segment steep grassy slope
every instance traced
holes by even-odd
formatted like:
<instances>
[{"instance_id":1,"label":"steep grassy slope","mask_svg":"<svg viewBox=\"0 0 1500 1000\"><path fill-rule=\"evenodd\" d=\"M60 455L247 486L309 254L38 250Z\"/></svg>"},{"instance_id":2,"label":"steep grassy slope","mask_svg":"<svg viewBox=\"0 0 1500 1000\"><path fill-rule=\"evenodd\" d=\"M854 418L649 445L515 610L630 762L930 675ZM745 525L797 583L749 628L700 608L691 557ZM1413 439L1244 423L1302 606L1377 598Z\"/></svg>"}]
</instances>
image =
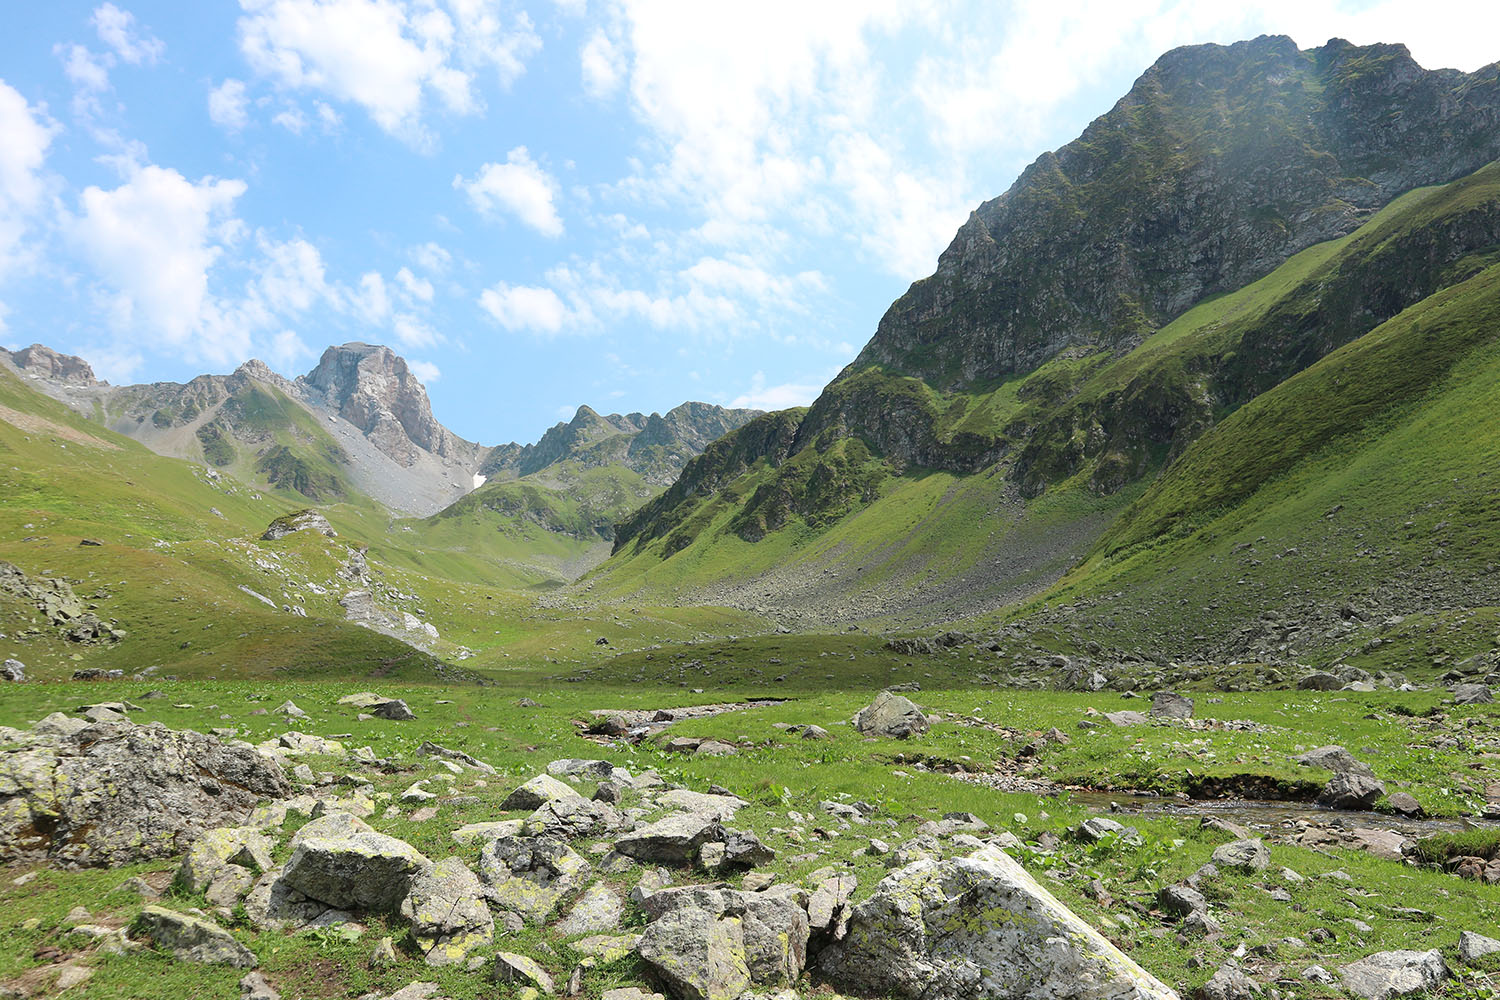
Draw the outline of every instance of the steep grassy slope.
<instances>
[{"instance_id":1,"label":"steep grassy slope","mask_svg":"<svg viewBox=\"0 0 1500 1000\"><path fill-rule=\"evenodd\" d=\"M1493 647L1497 635L1492 607L1500 603L1500 431L1492 417L1500 408L1500 265L1493 265L1412 307L1246 405L1197 442L1102 537L1089 558L1047 595L1047 603L1069 602L1082 628L1097 635L1131 636L1163 649L1231 656L1254 652L1278 619L1298 622L1289 653L1346 653L1350 662L1384 666L1391 660L1380 648L1397 637L1409 657L1442 655L1443 644L1422 641L1407 623L1391 620L1385 632L1348 642L1346 622L1415 614L1465 626L1444 637L1452 658Z\"/></svg>"},{"instance_id":2,"label":"steep grassy slope","mask_svg":"<svg viewBox=\"0 0 1500 1000\"><path fill-rule=\"evenodd\" d=\"M1253 397L1441 290L1461 284L1500 257L1500 164L1447 185L1414 190L1398 198L1350 235L1305 250L1259 281L1193 308L1125 354L1069 349L1032 372L974 391L939 392L918 378L865 371L836 381L810 412L765 418L730 436L689 465L678 485L621 526L614 557L593 580L595 592L676 597L912 623L993 609L1043 588L1085 553L1118 513L1198 438ZM856 429L880 414L884 444L900 436L904 463ZM938 452L964 458L965 473L933 470ZM1213 499L1186 495L1185 510ZM1400 388L1376 377L1374 392ZM811 428L820 428L817 439L801 448Z\"/></svg>"}]
</instances>

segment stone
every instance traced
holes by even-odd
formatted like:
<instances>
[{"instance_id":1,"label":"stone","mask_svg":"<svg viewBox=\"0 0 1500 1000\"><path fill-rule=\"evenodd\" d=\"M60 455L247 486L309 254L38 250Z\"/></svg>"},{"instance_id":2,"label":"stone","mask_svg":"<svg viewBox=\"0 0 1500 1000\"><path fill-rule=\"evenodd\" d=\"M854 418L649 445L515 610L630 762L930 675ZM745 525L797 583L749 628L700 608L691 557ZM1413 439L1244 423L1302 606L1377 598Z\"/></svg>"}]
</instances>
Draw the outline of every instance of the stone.
<instances>
[{"instance_id":1,"label":"stone","mask_svg":"<svg viewBox=\"0 0 1500 1000\"><path fill-rule=\"evenodd\" d=\"M1365 828L1356 828L1348 834L1358 847L1377 857L1393 861L1400 861L1413 843L1409 838L1396 831Z\"/></svg>"},{"instance_id":2,"label":"stone","mask_svg":"<svg viewBox=\"0 0 1500 1000\"><path fill-rule=\"evenodd\" d=\"M1368 775L1343 771L1335 773L1318 797L1318 802L1336 809L1363 811L1369 811L1385 791L1383 783Z\"/></svg>"},{"instance_id":3,"label":"stone","mask_svg":"<svg viewBox=\"0 0 1500 1000\"><path fill-rule=\"evenodd\" d=\"M1296 758L1297 763L1307 766L1319 768L1337 773L1350 773L1373 776L1373 773L1367 764L1357 759L1342 746L1330 745L1306 752Z\"/></svg>"},{"instance_id":4,"label":"stone","mask_svg":"<svg viewBox=\"0 0 1500 1000\"><path fill-rule=\"evenodd\" d=\"M588 862L560 837L550 835L502 837L486 845L481 854L479 865L479 877L486 887L485 894L499 909L515 914L527 923L540 924L549 919L565 897L583 888L592 872Z\"/></svg>"},{"instance_id":5,"label":"stone","mask_svg":"<svg viewBox=\"0 0 1500 1000\"><path fill-rule=\"evenodd\" d=\"M1500 940L1484 936L1473 932L1463 931L1459 935L1458 950L1460 959L1467 963L1472 963L1486 956L1500 954Z\"/></svg>"},{"instance_id":6,"label":"stone","mask_svg":"<svg viewBox=\"0 0 1500 1000\"><path fill-rule=\"evenodd\" d=\"M523 822L522 833L528 835L555 834L572 839L620 828L623 824L618 812L608 803L587 800L579 796L550 800L542 804Z\"/></svg>"},{"instance_id":7,"label":"stone","mask_svg":"<svg viewBox=\"0 0 1500 1000\"><path fill-rule=\"evenodd\" d=\"M1325 672L1312 672L1299 679L1297 683L1297 689L1305 691L1338 691L1342 686L1343 682L1333 674Z\"/></svg>"},{"instance_id":8,"label":"stone","mask_svg":"<svg viewBox=\"0 0 1500 1000\"><path fill-rule=\"evenodd\" d=\"M1254 839L1244 839L1222 845L1215 849L1211 856L1212 863L1222 868L1233 868L1248 872L1264 870L1269 866L1271 858L1269 849L1262 840Z\"/></svg>"},{"instance_id":9,"label":"stone","mask_svg":"<svg viewBox=\"0 0 1500 1000\"><path fill-rule=\"evenodd\" d=\"M907 739L925 732L930 728L929 721L917 705L903 696L883 690L871 704L863 709L854 717L853 726L863 734L896 739Z\"/></svg>"},{"instance_id":10,"label":"stone","mask_svg":"<svg viewBox=\"0 0 1500 1000\"><path fill-rule=\"evenodd\" d=\"M25 664L17 659L7 658L0 666L0 680L19 683L26 681Z\"/></svg>"},{"instance_id":11,"label":"stone","mask_svg":"<svg viewBox=\"0 0 1500 1000\"><path fill-rule=\"evenodd\" d=\"M556 932L565 936L599 934L618 929L625 912L625 903L612 887L602 881L589 886L579 898L566 917L555 926Z\"/></svg>"},{"instance_id":12,"label":"stone","mask_svg":"<svg viewBox=\"0 0 1500 1000\"><path fill-rule=\"evenodd\" d=\"M361 709L367 709L391 700L387 697L371 692L360 692L343 696L338 699L337 704L351 706Z\"/></svg>"},{"instance_id":13,"label":"stone","mask_svg":"<svg viewBox=\"0 0 1500 1000\"><path fill-rule=\"evenodd\" d=\"M664 1000L662 994L648 992L636 987L624 987L605 991L601 1000Z\"/></svg>"},{"instance_id":14,"label":"stone","mask_svg":"<svg viewBox=\"0 0 1500 1000\"><path fill-rule=\"evenodd\" d=\"M553 760L546 766L546 773L558 777L576 777L594 781L602 781L609 780L616 769L615 765L609 761L596 759L570 759Z\"/></svg>"},{"instance_id":15,"label":"stone","mask_svg":"<svg viewBox=\"0 0 1500 1000\"><path fill-rule=\"evenodd\" d=\"M243 968L254 968L259 964L255 956L226 930L209 920L149 904L140 913L132 926L133 935L148 937L178 960L206 964L223 964Z\"/></svg>"},{"instance_id":16,"label":"stone","mask_svg":"<svg viewBox=\"0 0 1500 1000\"><path fill-rule=\"evenodd\" d=\"M1114 712L1105 713L1106 720L1117 727L1128 727L1149 724L1149 718L1141 712L1130 710L1123 710Z\"/></svg>"},{"instance_id":17,"label":"stone","mask_svg":"<svg viewBox=\"0 0 1500 1000\"><path fill-rule=\"evenodd\" d=\"M1415 818L1422 817L1425 813L1421 805L1409 792L1396 792L1388 795L1386 801L1391 810L1400 815Z\"/></svg>"},{"instance_id":18,"label":"stone","mask_svg":"<svg viewBox=\"0 0 1500 1000\"><path fill-rule=\"evenodd\" d=\"M369 964L374 968L380 968L394 965L398 960L394 947L393 938L388 936L380 938L370 956Z\"/></svg>"},{"instance_id":19,"label":"stone","mask_svg":"<svg viewBox=\"0 0 1500 1000\"><path fill-rule=\"evenodd\" d=\"M6 803L0 814L0 862L47 860L64 866L111 867L184 853L206 829L244 824L260 800L285 798L292 790L278 764L246 745L227 744L214 737L155 724L88 725L71 732L32 731L0 751L0 780Z\"/></svg>"},{"instance_id":20,"label":"stone","mask_svg":"<svg viewBox=\"0 0 1500 1000\"><path fill-rule=\"evenodd\" d=\"M253 971L246 974L239 982L240 996L241 1000L281 1000L281 995L269 984L261 973Z\"/></svg>"},{"instance_id":21,"label":"stone","mask_svg":"<svg viewBox=\"0 0 1500 1000\"><path fill-rule=\"evenodd\" d=\"M442 966L462 963L475 948L490 944L494 937L494 921L486 904L480 881L458 857L449 857L439 862L429 871L419 873L412 881L410 890L400 907L400 913L410 924L412 936L430 966Z\"/></svg>"},{"instance_id":22,"label":"stone","mask_svg":"<svg viewBox=\"0 0 1500 1000\"><path fill-rule=\"evenodd\" d=\"M537 963L529 957L509 952L498 952L495 958L494 979L499 982L518 984L534 987L547 996L555 995L555 986L549 974Z\"/></svg>"},{"instance_id":23,"label":"stone","mask_svg":"<svg viewBox=\"0 0 1500 1000\"><path fill-rule=\"evenodd\" d=\"M394 912L410 892L415 876L432 868L430 860L404 841L375 831L358 818L346 813L333 813L307 823L292 839L292 854L279 879L291 889L332 908L382 912Z\"/></svg>"},{"instance_id":24,"label":"stone","mask_svg":"<svg viewBox=\"0 0 1500 1000\"><path fill-rule=\"evenodd\" d=\"M1188 719L1193 717L1194 709L1194 702L1191 698L1168 691L1160 691L1153 696L1152 704L1149 715L1153 718L1176 719Z\"/></svg>"},{"instance_id":25,"label":"stone","mask_svg":"<svg viewBox=\"0 0 1500 1000\"><path fill-rule=\"evenodd\" d=\"M458 763L465 767L477 770L487 774L495 774L494 767L464 752L450 749L425 740L417 749L418 755L427 756Z\"/></svg>"},{"instance_id":26,"label":"stone","mask_svg":"<svg viewBox=\"0 0 1500 1000\"><path fill-rule=\"evenodd\" d=\"M93 969L83 966L68 964L63 966L54 984L57 991L61 992L82 984L88 981L93 976Z\"/></svg>"},{"instance_id":27,"label":"stone","mask_svg":"<svg viewBox=\"0 0 1500 1000\"><path fill-rule=\"evenodd\" d=\"M549 775L543 774L532 778L514 790L501 804L501 810L534 810L550 801L574 799L583 800L582 796L571 786Z\"/></svg>"},{"instance_id":28,"label":"stone","mask_svg":"<svg viewBox=\"0 0 1500 1000\"><path fill-rule=\"evenodd\" d=\"M378 718L394 721L406 721L415 719L416 715L402 699L393 699L374 706L369 711Z\"/></svg>"},{"instance_id":29,"label":"stone","mask_svg":"<svg viewBox=\"0 0 1500 1000\"><path fill-rule=\"evenodd\" d=\"M795 985L805 967L810 927L797 893L789 887L753 893L699 886L655 892L649 899L651 918L636 949L656 979L666 985L677 1000L735 1000L753 987L789 987Z\"/></svg>"},{"instance_id":30,"label":"stone","mask_svg":"<svg viewBox=\"0 0 1500 1000\"><path fill-rule=\"evenodd\" d=\"M467 843L479 840L493 840L508 836L519 835L525 820L505 820L503 821L488 821L464 825L453 831L451 835L452 839L460 843Z\"/></svg>"},{"instance_id":31,"label":"stone","mask_svg":"<svg viewBox=\"0 0 1500 1000\"><path fill-rule=\"evenodd\" d=\"M679 865L692 863L702 845L710 841L723 841L724 831L716 814L699 812L674 814L621 836L615 843L615 851L643 862Z\"/></svg>"},{"instance_id":32,"label":"stone","mask_svg":"<svg viewBox=\"0 0 1500 1000\"><path fill-rule=\"evenodd\" d=\"M727 831L724 843L725 863L734 867L749 868L769 864L775 859L775 851L761 842L752 831Z\"/></svg>"},{"instance_id":33,"label":"stone","mask_svg":"<svg viewBox=\"0 0 1500 1000\"><path fill-rule=\"evenodd\" d=\"M594 958L604 964L612 963L632 953L639 943L640 935L636 934L624 935L600 935L584 938L570 943L569 947L574 951Z\"/></svg>"},{"instance_id":34,"label":"stone","mask_svg":"<svg viewBox=\"0 0 1500 1000\"><path fill-rule=\"evenodd\" d=\"M832 738L830 733L825 729L814 724L810 724L804 728L800 735L803 740L828 740Z\"/></svg>"},{"instance_id":35,"label":"stone","mask_svg":"<svg viewBox=\"0 0 1500 1000\"><path fill-rule=\"evenodd\" d=\"M308 718L307 713L299 707L292 701L288 699L272 710L273 714L280 715L290 719L304 720Z\"/></svg>"},{"instance_id":36,"label":"stone","mask_svg":"<svg viewBox=\"0 0 1500 1000\"><path fill-rule=\"evenodd\" d=\"M818 967L840 992L921 1000L980 1000L986 998L1048 997L1057 1000L1177 1000L1177 993L1142 969L1058 901L1010 857L991 847L964 859L920 860L884 878L869 899L854 907L844 939L823 949Z\"/></svg>"},{"instance_id":37,"label":"stone","mask_svg":"<svg viewBox=\"0 0 1500 1000\"><path fill-rule=\"evenodd\" d=\"M272 842L268 836L252 827L225 827L207 831L195 841L178 869L176 882L194 892L207 891L214 882L226 876L226 869L233 868L250 875L258 875L270 869Z\"/></svg>"},{"instance_id":38,"label":"stone","mask_svg":"<svg viewBox=\"0 0 1500 1000\"><path fill-rule=\"evenodd\" d=\"M262 540L274 541L282 539L298 531L314 531L331 538L336 537L336 533L323 514L315 510L305 509L284 515L273 520L261 536Z\"/></svg>"},{"instance_id":39,"label":"stone","mask_svg":"<svg viewBox=\"0 0 1500 1000\"><path fill-rule=\"evenodd\" d=\"M1126 829L1123 825L1105 817L1091 817L1082 822L1076 830L1076 834L1080 840L1091 843L1097 842L1111 835L1123 837Z\"/></svg>"},{"instance_id":40,"label":"stone","mask_svg":"<svg viewBox=\"0 0 1500 1000\"><path fill-rule=\"evenodd\" d=\"M707 739L700 743L694 751L694 756L700 757L707 756L728 756L736 754L738 750L735 746L721 740Z\"/></svg>"},{"instance_id":41,"label":"stone","mask_svg":"<svg viewBox=\"0 0 1500 1000\"><path fill-rule=\"evenodd\" d=\"M732 820L739 810L747 804L736 796L696 792L685 789L672 789L660 794L657 799L660 804L694 813L709 814L724 822Z\"/></svg>"},{"instance_id":42,"label":"stone","mask_svg":"<svg viewBox=\"0 0 1500 1000\"><path fill-rule=\"evenodd\" d=\"M1462 705L1487 704L1494 702L1493 693L1487 685L1474 683L1457 685L1453 690L1455 704Z\"/></svg>"},{"instance_id":43,"label":"stone","mask_svg":"<svg viewBox=\"0 0 1500 1000\"><path fill-rule=\"evenodd\" d=\"M1230 959L1221 966L1210 979L1195 991L1195 1000L1250 1000L1262 992L1260 986L1240 969L1234 960Z\"/></svg>"},{"instance_id":44,"label":"stone","mask_svg":"<svg viewBox=\"0 0 1500 1000\"><path fill-rule=\"evenodd\" d=\"M836 876L823 880L811 894L807 907L809 926L817 931L832 931L847 915L847 905L858 884L857 879L853 874Z\"/></svg>"},{"instance_id":45,"label":"stone","mask_svg":"<svg viewBox=\"0 0 1500 1000\"><path fill-rule=\"evenodd\" d=\"M1156 899L1157 906L1167 913L1184 917L1194 913L1207 913L1209 904L1202 893L1196 889L1185 885L1171 885L1164 888L1158 892Z\"/></svg>"},{"instance_id":46,"label":"stone","mask_svg":"<svg viewBox=\"0 0 1500 1000\"><path fill-rule=\"evenodd\" d=\"M1398 950L1375 953L1341 968L1341 978L1345 988L1365 1000L1384 1000L1433 989L1448 977L1448 969L1440 951L1433 949L1428 951Z\"/></svg>"}]
</instances>

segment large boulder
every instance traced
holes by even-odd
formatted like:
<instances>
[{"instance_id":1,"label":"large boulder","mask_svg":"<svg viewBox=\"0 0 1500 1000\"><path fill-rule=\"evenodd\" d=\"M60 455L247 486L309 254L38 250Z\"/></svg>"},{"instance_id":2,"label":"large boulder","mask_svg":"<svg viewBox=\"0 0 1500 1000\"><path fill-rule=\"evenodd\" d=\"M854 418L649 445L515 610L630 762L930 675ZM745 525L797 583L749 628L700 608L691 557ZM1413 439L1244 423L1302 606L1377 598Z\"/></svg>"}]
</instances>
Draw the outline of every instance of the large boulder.
<instances>
[{"instance_id":1,"label":"large boulder","mask_svg":"<svg viewBox=\"0 0 1500 1000\"><path fill-rule=\"evenodd\" d=\"M787 886L755 893L701 886L658 891L649 897L648 913L653 917L636 948L653 978L677 1000L734 1000L754 987L789 987L796 983L805 966L810 929L800 890Z\"/></svg>"},{"instance_id":2,"label":"large boulder","mask_svg":"<svg viewBox=\"0 0 1500 1000\"><path fill-rule=\"evenodd\" d=\"M223 827L205 832L191 847L178 870L175 880L190 891L204 892L212 904L231 907L252 888L257 876L272 868L271 838L253 827Z\"/></svg>"},{"instance_id":3,"label":"large boulder","mask_svg":"<svg viewBox=\"0 0 1500 1000\"><path fill-rule=\"evenodd\" d=\"M930 728L929 721L918 706L904 696L883 690L871 704L860 711L853 719L853 726L863 734L903 740L925 732Z\"/></svg>"},{"instance_id":4,"label":"large boulder","mask_svg":"<svg viewBox=\"0 0 1500 1000\"><path fill-rule=\"evenodd\" d=\"M0 746L0 862L48 859L68 867L114 866L183 853L207 829L245 824L259 801L286 797L293 792L279 765L248 746L226 744L213 736L169 729L157 723L140 727L129 722L35 731Z\"/></svg>"},{"instance_id":5,"label":"large boulder","mask_svg":"<svg viewBox=\"0 0 1500 1000\"><path fill-rule=\"evenodd\" d=\"M241 968L254 968L259 964L256 956L240 943L226 930L209 920L150 904L142 910L132 928L134 935L148 937L179 960L208 964L223 964Z\"/></svg>"},{"instance_id":6,"label":"large boulder","mask_svg":"<svg viewBox=\"0 0 1500 1000\"><path fill-rule=\"evenodd\" d=\"M534 810L550 801L558 800L583 799L580 793L569 785L547 774L541 774L529 780L514 790L501 804L503 810Z\"/></svg>"},{"instance_id":7,"label":"large boulder","mask_svg":"<svg viewBox=\"0 0 1500 1000\"><path fill-rule=\"evenodd\" d=\"M486 887L484 893L498 908L516 915L526 922L540 924L550 918L565 898L583 887L592 873L591 866L560 837L552 835L534 836L503 836L486 845L481 854L479 877Z\"/></svg>"},{"instance_id":8,"label":"large boulder","mask_svg":"<svg viewBox=\"0 0 1500 1000\"><path fill-rule=\"evenodd\" d=\"M1317 748L1302 754L1296 758L1297 762L1305 766L1321 768L1336 773L1349 773L1372 776L1373 772L1368 765L1356 758L1340 745L1331 745Z\"/></svg>"},{"instance_id":9,"label":"large boulder","mask_svg":"<svg viewBox=\"0 0 1500 1000\"><path fill-rule=\"evenodd\" d=\"M401 905L401 915L410 923L412 936L429 965L440 966L460 963L476 948L490 944L493 940L494 920L484 900L480 882L459 857L449 857L414 879L409 893Z\"/></svg>"},{"instance_id":10,"label":"large boulder","mask_svg":"<svg viewBox=\"0 0 1500 1000\"><path fill-rule=\"evenodd\" d=\"M1440 951L1433 949L1428 951L1400 950L1375 953L1342 968L1342 980L1346 989L1365 1000L1391 1000L1395 997L1431 990L1448 978L1448 969Z\"/></svg>"},{"instance_id":11,"label":"large boulder","mask_svg":"<svg viewBox=\"0 0 1500 1000\"><path fill-rule=\"evenodd\" d=\"M415 877L433 867L431 861L406 842L373 830L363 821L347 813L331 813L306 824L293 838L291 856L281 873L281 883L303 895L333 908L378 912L394 912L410 892Z\"/></svg>"},{"instance_id":12,"label":"large boulder","mask_svg":"<svg viewBox=\"0 0 1500 1000\"><path fill-rule=\"evenodd\" d=\"M1494 701L1493 693L1487 685L1474 683L1458 684L1453 690L1455 704L1463 705L1488 704Z\"/></svg>"},{"instance_id":13,"label":"large boulder","mask_svg":"<svg viewBox=\"0 0 1500 1000\"><path fill-rule=\"evenodd\" d=\"M646 863L679 865L690 863L696 856L699 848L706 843L724 841L725 833L716 814L712 812L685 812L673 814L624 835L615 842L615 851Z\"/></svg>"},{"instance_id":14,"label":"large boulder","mask_svg":"<svg viewBox=\"0 0 1500 1000\"><path fill-rule=\"evenodd\" d=\"M1188 719L1193 717L1194 711L1194 702L1191 698L1168 691L1161 691L1154 694L1149 716L1154 718L1177 719Z\"/></svg>"},{"instance_id":15,"label":"large boulder","mask_svg":"<svg viewBox=\"0 0 1500 1000\"><path fill-rule=\"evenodd\" d=\"M1385 791L1384 783L1367 774L1344 771L1335 773L1317 799L1319 803L1338 809L1367 811L1371 809Z\"/></svg>"},{"instance_id":16,"label":"large boulder","mask_svg":"<svg viewBox=\"0 0 1500 1000\"><path fill-rule=\"evenodd\" d=\"M1215 849L1211 857L1212 862L1220 868L1236 869L1248 872L1264 870L1270 865L1271 857L1269 849L1262 840L1247 838L1224 844Z\"/></svg>"},{"instance_id":17,"label":"large boulder","mask_svg":"<svg viewBox=\"0 0 1500 1000\"><path fill-rule=\"evenodd\" d=\"M920 860L888 876L877 886L874 895L854 908L845 938L822 951L819 968L837 990L862 994L928 1000L977 1000L995 998L1066 1000L1177 1000L1177 993L1138 966L1052 896L1008 856L990 847L964 859Z\"/></svg>"}]
</instances>

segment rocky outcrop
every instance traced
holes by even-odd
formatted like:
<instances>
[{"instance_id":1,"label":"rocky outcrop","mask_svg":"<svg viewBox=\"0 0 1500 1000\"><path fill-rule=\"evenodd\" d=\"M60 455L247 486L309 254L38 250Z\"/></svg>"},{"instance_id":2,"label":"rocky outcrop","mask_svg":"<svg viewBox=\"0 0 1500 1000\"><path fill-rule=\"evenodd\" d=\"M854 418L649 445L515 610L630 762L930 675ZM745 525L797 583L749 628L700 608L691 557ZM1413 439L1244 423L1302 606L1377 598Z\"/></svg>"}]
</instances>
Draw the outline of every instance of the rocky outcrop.
<instances>
[{"instance_id":1,"label":"rocky outcrop","mask_svg":"<svg viewBox=\"0 0 1500 1000\"><path fill-rule=\"evenodd\" d=\"M24 732L0 742L0 861L45 859L67 867L113 866L184 853L206 830L243 825L260 801L288 796L292 791L278 764L249 746L225 744L216 738L189 731L175 731L158 724L138 726L125 722L86 725L71 732Z\"/></svg>"},{"instance_id":2,"label":"rocky outcrop","mask_svg":"<svg viewBox=\"0 0 1500 1000\"><path fill-rule=\"evenodd\" d=\"M149 938L180 961L208 964L221 964L241 968L255 968L259 963L254 954L227 931L210 920L158 906L147 906L141 912L132 928L134 934Z\"/></svg>"},{"instance_id":3,"label":"rocky outcrop","mask_svg":"<svg viewBox=\"0 0 1500 1000\"><path fill-rule=\"evenodd\" d=\"M853 726L862 734L898 739L906 739L927 731L931 725L920 708L904 696L883 690L870 705L860 711L853 719Z\"/></svg>"},{"instance_id":4,"label":"rocky outcrop","mask_svg":"<svg viewBox=\"0 0 1500 1000\"><path fill-rule=\"evenodd\" d=\"M493 941L494 921L485 902L479 880L458 857L448 857L413 880L409 893L401 904L400 913L410 924L413 938L429 965L440 966L460 963L475 949Z\"/></svg>"},{"instance_id":5,"label":"rocky outcrop","mask_svg":"<svg viewBox=\"0 0 1500 1000\"><path fill-rule=\"evenodd\" d=\"M822 952L819 968L837 990L859 994L930 1000L967 1000L1046 997L1065 1000L1177 1000L1177 993L1142 969L1060 903L1003 852L989 847L965 859L918 861L890 875L877 886L874 895L854 908L845 939Z\"/></svg>"},{"instance_id":6,"label":"rocky outcrop","mask_svg":"<svg viewBox=\"0 0 1500 1000\"><path fill-rule=\"evenodd\" d=\"M284 515L272 521L261 536L262 540L277 541L299 531L314 531L330 538L338 536L322 513L311 509L305 509Z\"/></svg>"},{"instance_id":7,"label":"rocky outcrop","mask_svg":"<svg viewBox=\"0 0 1500 1000\"><path fill-rule=\"evenodd\" d=\"M412 846L396 838L375 831L357 817L343 813L330 813L304 826L293 839L293 851L279 879L286 887L332 908L378 912L394 912L411 891L415 878L432 868L432 863Z\"/></svg>"},{"instance_id":8,"label":"rocky outcrop","mask_svg":"<svg viewBox=\"0 0 1500 1000\"><path fill-rule=\"evenodd\" d=\"M364 433L379 449L399 463L410 466L417 460L416 448L444 457L460 453L466 444L434 419L426 391L402 358L386 347L352 342L326 349L315 369L296 382L321 397L325 404Z\"/></svg>"},{"instance_id":9,"label":"rocky outcrop","mask_svg":"<svg viewBox=\"0 0 1500 1000\"><path fill-rule=\"evenodd\" d=\"M695 886L654 892L644 904L652 918L636 948L655 979L677 1000L734 1000L753 988L783 988L795 985L806 963L810 931L804 891L786 885L754 893Z\"/></svg>"},{"instance_id":10,"label":"rocky outcrop","mask_svg":"<svg viewBox=\"0 0 1500 1000\"><path fill-rule=\"evenodd\" d=\"M91 366L80 357L61 354L41 344L34 344L13 353L0 348L0 357L26 375L61 385L89 387L104 384L97 380Z\"/></svg>"}]
</instances>

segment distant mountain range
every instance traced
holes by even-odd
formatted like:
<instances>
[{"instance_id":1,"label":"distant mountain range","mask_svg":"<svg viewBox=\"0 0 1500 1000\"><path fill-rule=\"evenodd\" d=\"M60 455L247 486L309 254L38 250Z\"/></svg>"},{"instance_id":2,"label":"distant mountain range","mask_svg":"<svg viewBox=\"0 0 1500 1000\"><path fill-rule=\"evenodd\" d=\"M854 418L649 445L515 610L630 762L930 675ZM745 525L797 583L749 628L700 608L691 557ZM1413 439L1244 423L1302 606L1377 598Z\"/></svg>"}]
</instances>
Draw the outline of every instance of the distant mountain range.
<instances>
[{"instance_id":1,"label":"distant mountain range","mask_svg":"<svg viewBox=\"0 0 1500 1000\"><path fill-rule=\"evenodd\" d=\"M487 480L518 480L568 462L582 469L617 466L641 477L648 496L675 479L682 466L712 440L758 414L689 401L665 414L600 415L584 405L571 422L555 425L535 444L480 445L455 435L435 418L425 389L402 357L383 346L350 343L328 348L312 371L291 381L252 359L228 375L204 375L185 383L156 383L116 387L97 380L87 361L36 345L14 352L0 350L0 360L50 396L165 455L198 461L250 481L287 489L319 502L362 493L397 513L423 517L438 512Z\"/></svg>"}]
</instances>

